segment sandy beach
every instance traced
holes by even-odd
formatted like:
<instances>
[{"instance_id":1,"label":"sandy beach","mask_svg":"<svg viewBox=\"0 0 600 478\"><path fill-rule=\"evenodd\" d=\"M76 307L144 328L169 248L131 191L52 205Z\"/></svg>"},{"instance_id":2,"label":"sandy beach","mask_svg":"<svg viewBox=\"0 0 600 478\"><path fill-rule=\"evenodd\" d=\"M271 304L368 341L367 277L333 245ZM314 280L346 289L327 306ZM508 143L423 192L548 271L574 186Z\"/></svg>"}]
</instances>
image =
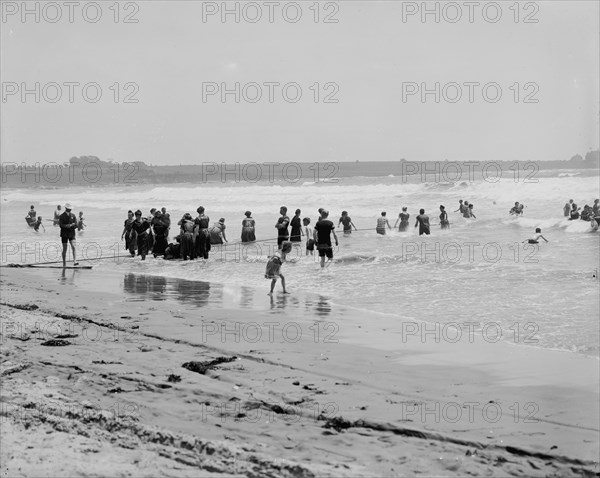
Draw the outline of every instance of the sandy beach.
<instances>
[{"instance_id":1,"label":"sandy beach","mask_svg":"<svg viewBox=\"0 0 600 478\"><path fill-rule=\"evenodd\" d=\"M237 291L204 284L204 293L172 278L166 287L179 291L179 298L157 292L153 279L140 279L132 289L131 277L96 270L88 271L35 270L2 268L2 395L2 474L8 476L416 476L597 476L599 431L598 358L463 337L459 342L423 340L417 335L409 336L396 320L374 320L347 310L328 307L326 299L299 294L269 298L262 289L243 291L250 306L243 310L230 304Z\"/></svg>"}]
</instances>

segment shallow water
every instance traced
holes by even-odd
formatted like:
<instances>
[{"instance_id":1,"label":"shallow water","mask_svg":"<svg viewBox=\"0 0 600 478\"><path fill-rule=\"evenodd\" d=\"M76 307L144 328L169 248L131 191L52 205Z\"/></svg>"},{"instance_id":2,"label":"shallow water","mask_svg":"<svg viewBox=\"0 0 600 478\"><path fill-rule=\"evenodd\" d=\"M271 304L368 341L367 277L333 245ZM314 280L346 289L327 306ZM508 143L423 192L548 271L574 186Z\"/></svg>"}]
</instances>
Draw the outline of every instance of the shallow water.
<instances>
[{"instance_id":1,"label":"shallow water","mask_svg":"<svg viewBox=\"0 0 600 478\"><path fill-rule=\"evenodd\" d=\"M339 233L340 245L335 250L335 262L321 271L317 257L305 256L302 248L294 249L283 269L291 291L302 291L308 296L325 298L321 309L345 307L349 310L369 311L370 320L397 318L399 322L417 320L486 330L492 340L502 331L501 339L597 356L599 352L598 291L599 235L591 232L589 222L566 220L561 212L565 201L572 197L581 207L600 195L597 172L581 171L569 176L560 171L539 178L539 183L514 182L406 183L399 178L345 178L337 184L220 184L116 187L112 188L72 188L65 190L2 190L2 263L58 261L58 230L45 220L46 233L38 234L27 228L23 218L32 202L40 215L50 219L56 204L73 201L75 213L82 209L88 228L78 236L80 257L96 258L97 268L118 273L120 287L128 300L159 300L170 297L188 305L203 307L223 294L234 295L226 300L240 308L253 307L243 302L254 295L244 289L268 290L269 282L263 278L267 256L274 251L275 224L280 204L287 205L291 213L298 206L314 225L318 207L328 207L335 224L342 209L348 210L359 231L347 237ZM136 259L114 259L125 252L119 239L127 210L166 206L175 222L185 212L193 213L199 204L206 206L211 223L225 216L230 245L214 247L209 262L184 263L150 258L144 263ZM374 228L379 212L386 209L392 227L403 205L408 206L412 225L407 233L393 231L385 236L375 235ZM257 222L257 243L246 247L238 244L244 210L251 209ZM418 237L412 223L420 207L424 207L434 223L430 237ZM460 198L474 202L477 219L467 221L454 212ZM452 226L443 232L436 225L439 204L445 204ZM551 243L535 246L520 244L532 234L537 226ZM507 213L516 200L526 203L525 216L516 219ZM306 311L314 315L319 299Z\"/></svg>"}]
</instances>

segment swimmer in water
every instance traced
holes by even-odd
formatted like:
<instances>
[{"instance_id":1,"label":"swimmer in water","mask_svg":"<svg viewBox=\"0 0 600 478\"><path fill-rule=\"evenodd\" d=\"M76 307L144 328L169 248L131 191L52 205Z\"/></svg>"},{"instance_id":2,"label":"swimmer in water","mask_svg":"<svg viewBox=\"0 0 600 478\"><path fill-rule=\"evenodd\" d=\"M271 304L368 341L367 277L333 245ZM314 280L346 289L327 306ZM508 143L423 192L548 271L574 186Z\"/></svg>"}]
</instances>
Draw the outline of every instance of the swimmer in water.
<instances>
[{"instance_id":1,"label":"swimmer in water","mask_svg":"<svg viewBox=\"0 0 600 478\"><path fill-rule=\"evenodd\" d=\"M304 231L304 235L305 235L307 239L306 246L306 255L314 255L315 241L313 237L312 238L313 235L308 227L310 223L310 218L305 217L303 220Z\"/></svg>"},{"instance_id":2,"label":"swimmer in water","mask_svg":"<svg viewBox=\"0 0 600 478\"><path fill-rule=\"evenodd\" d=\"M35 231L38 232L41 226L45 234L45 228L42 223L42 217L38 215L37 222L35 222L33 226Z\"/></svg>"},{"instance_id":3,"label":"swimmer in water","mask_svg":"<svg viewBox=\"0 0 600 478\"><path fill-rule=\"evenodd\" d=\"M56 226L60 225L59 224L59 219L61 215L63 212L61 209L61 205L57 205L57 208L54 213L53 225Z\"/></svg>"},{"instance_id":4,"label":"swimmer in water","mask_svg":"<svg viewBox=\"0 0 600 478\"><path fill-rule=\"evenodd\" d=\"M77 230L81 232L86 226L84 222L83 213L84 212L80 211L79 214L77 225Z\"/></svg>"},{"instance_id":5,"label":"swimmer in water","mask_svg":"<svg viewBox=\"0 0 600 478\"><path fill-rule=\"evenodd\" d=\"M541 228L536 228L534 236L532 238L522 241L522 243L528 242L530 244L538 244L540 238L544 240L545 242L549 242L541 233Z\"/></svg>"},{"instance_id":6,"label":"swimmer in water","mask_svg":"<svg viewBox=\"0 0 600 478\"><path fill-rule=\"evenodd\" d=\"M399 221L400 223L399 228L399 232L403 232L407 230L409 226L409 221L410 215L407 211L407 207L402 207L402 211L399 215L394 226L394 229L398 224Z\"/></svg>"},{"instance_id":7,"label":"swimmer in water","mask_svg":"<svg viewBox=\"0 0 600 478\"><path fill-rule=\"evenodd\" d=\"M352 233L352 226L357 232L357 229L353 223L350 216L349 216L347 211L343 211L338 223L338 227L343 224L343 231L344 235L347 235Z\"/></svg>"},{"instance_id":8,"label":"swimmer in water","mask_svg":"<svg viewBox=\"0 0 600 478\"><path fill-rule=\"evenodd\" d=\"M450 225L447 214L443 205L440 205L440 210L441 212L439 217L440 219L440 224L442 229L446 229L450 227Z\"/></svg>"},{"instance_id":9,"label":"swimmer in water","mask_svg":"<svg viewBox=\"0 0 600 478\"><path fill-rule=\"evenodd\" d=\"M422 234L429 235L430 233L430 229L429 216L425 214L425 210L424 209L420 209L420 214L416 217L415 229L418 225L419 227L419 235L424 235Z\"/></svg>"},{"instance_id":10,"label":"swimmer in water","mask_svg":"<svg viewBox=\"0 0 600 478\"><path fill-rule=\"evenodd\" d=\"M514 215L513 214L518 216L523 214L523 211L524 205L520 204L519 202L515 202L515 204L514 206L509 212L510 215Z\"/></svg>"},{"instance_id":11,"label":"swimmer in water","mask_svg":"<svg viewBox=\"0 0 600 478\"><path fill-rule=\"evenodd\" d=\"M381 216L377 219L376 230L377 234L384 235L386 234L386 230L385 228L387 225L387 228L391 230L391 227L387 218L386 217L386 212L384 211L385 212L381 212Z\"/></svg>"}]
</instances>

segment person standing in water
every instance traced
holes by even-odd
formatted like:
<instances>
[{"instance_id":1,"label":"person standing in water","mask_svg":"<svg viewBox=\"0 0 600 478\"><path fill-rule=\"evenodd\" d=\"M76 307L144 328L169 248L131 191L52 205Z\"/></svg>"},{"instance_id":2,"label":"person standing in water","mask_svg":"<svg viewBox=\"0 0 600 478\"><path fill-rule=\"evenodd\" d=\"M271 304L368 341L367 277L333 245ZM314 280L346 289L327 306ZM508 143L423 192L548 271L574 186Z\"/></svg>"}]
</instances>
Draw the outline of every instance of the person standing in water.
<instances>
[{"instance_id":1,"label":"person standing in water","mask_svg":"<svg viewBox=\"0 0 600 478\"><path fill-rule=\"evenodd\" d=\"M386 227L391 230L391 227L386 217L386 213L384 210L382 213L381 211L381 216L377 219L376 230L377 234L384 235L386 234Z\"/></svg>"},{"instance_id":2,"label":"person standing in water","mask_svg":"<svg viewBox=\"0 0 600 478\"><path fill-rule=\"evenodd\" d=\"M121 236L121 240L125 239L125 249L129 251L132 257L136 256L135 255L136 245L136 241L134 235L135 234L132 229L132 225L134 221L134 214L130 209L128 212L128 218L124 222L124 228Z\"/></svg>"},{"instance_id":3,"label":"person standing in water","mask_svg":"<svg viewBox=\"0 0 600 478\"><path fill-rule=\"evenodd\" d=\"M423 235L424 234L429 235L430 233L430 228L429 217L425 214L425 210L424 209L420 209L420 214L416 217L415 229L418 225L419 227L419 235Z\"/></svg>"},{"instance_id":4,"label":"person standing in water","mask_svg":"<svg viewBox=\"0 0 600 478\"><path fill-rule=\"evenodd\" d=\"M245 214L246 218L242 222L241 242L245 243L249 242L253 242L256 240L255 233L255 220L251 216L251 211L246 211Z\"/></svg>"},{"instance_id":5,"label":"person standing in water","mask_svg":"<svg viewBox=\"0 0 600 478\"><path fill-rule=\"evenodd\" d=\"M309 226L310 222L310 218L303 218L304 233L307 239L306 246L306 255L314 255L314 249L315 241L308 226Z\"/></svg>"},{"instance_id":6,"label":"person standing in water","mask_svg":"<svg viewBox=\"0 0 600 478\"><path fill-rule=\"evenodd\" d=\"M62 213L61 206L62 205L57 205L57 208L54 213L53 225L55 226L59 226L60 222L60 217Z\"/></svg>"},{"instance_id":7,"label":"person standing in water","mask_svg":"<svg viewBox=\"0 0 600 478\"><path fill-rule=\"evenodd\" d=\"M152 251L155 258L159 255L164 256L165 251L168 246L168 232L169 228L167 224L170 224L170 220L166 221L166 218L162 218L162 210L155 210L154 215L150 222L155 239Z\"/></svg>"},{"instance_id":8,"label":"person standing in water","mask_svg":"<svg viewBox=\"0 0 600 478\"><path fill-rule=\"evenodd\" d=\"M578 208L578 207L574 202L571 207L570 217L569 220L576 220L580 218L580 214Z\"/></svg>"},{"instance_id":9,"label":"person standing in water","mask_svg":"<svg viewBox=\"0 0 600 478\"><path fill-rule=\"evenodd\" d=\"M45 228L42 223L42 218L40 215L37 219L37 220L33 225L35 231L39 233L39 229L41 226L45 234Z\"/></svg>"},{"instance_id":10,"label":"person standing in water","mask_svg":"<svg viewBox=\"0 0 600 478\"><path fill-rule=\"evenodd\" d=\"M595 219L600 218L600 199L594 199L594 204L592 207L592 217Z\"/></svg>"},{"instance_id":11,"label":"person standing in water","mask_svg":"<svg viewBox=\"0 0 600 478\"><path fill-rule=\"evenodd\" d=\"M352 233L352 226L357 232L357 229L353 223L350 216L349 216L347 211L343 211L338 223L338 228L340 225L340 223L343 227L343 231L344 235L347 235Z\"/></svg>"},{"instance_id":12,"label":"person standing in water","mask_svg":"<svg viewBox=\"0 0 600 478\"><path fill-rule=\"evenodd\" d=\"M289 241L293 243L300 243L302 240L302 222L300 217L301 211L300 209L296 209L295 214L290 223L291 229Z\"/></svg>"},{"instance_id":13,"label":"person standing in water","mask_svg":"<svg viewBox=\"0 0 600 478\"><path fill-rule=\"evenodd\" d=\"M465 217L470 218L476 218L476 217L473 212L474 205L471 203L469 204L465 214Z\"/></svg>"},{"instance_id":14,"label":"person standing in water","mask_svg":"<svg viewBox=\"0 0 600 478\"><path fill-rule=\"evenodd\" d=\"M565 217L569 217L571 210L571 203L569 202L567 202L563 208L563 212Z\"/></svg>"},{"instance_id":15,"label":"person standing in water","mask_svg":"<svg viewBox=\"0 0 600 478\"><path fill-rule=\"evenodd\" d=\"M470 211L470 207L471 205L465 200L463 204L463 208L462 213L464 218L470 218L471 216Z\"/></svg>"},{"instance_id":16,"label":"person standing in water","mask_svg":"<svg viewBox=\"0 0 600 478\"><path fill-rule=\"evenodd\" d=\"M398 224L399 221L400 223L399 228L399 232L403 232L407 230L409 226L409 220L410 214L407 213L407 207L402 207L402 211L399 215L397 220L394 226L394 229Z\"/></svg>"},{"instance_id":17,"label":"person standing in water","mask_svg":"<svg viewBox=\"0 0 600 478\"><path fill-rule=\"evenodd\" d=\"M459 208L455 211L453 212L458 212L462 214L464 213L464 206L463 201L461 198L459 201Z\"/></svg>"},{"instance_id":18,"label":"person standing in water","mask_svg":"<svg viewBox=\"0 0 600 478\"><path fill-rule=\"evenodd\" d=\"M26 215L26 220L29 226L33 227L36 222L37 218L37 214L35 210L34 205L31 205L27 217Z\"/></svg>"},{"instance_id":19,"label":"person standing in water","mask_svg":"<svg viewBox=\"0 0 600 478\"><path fill-rule=\"evenodd\" d=\"M65 210L59 217L60 236L63 248L62 254L63 266L64 268L66 266L67 242L70 243L73 256L73 265L77 267L76 253L74 241L75 241L75 230L77 226L77 218L71 211L72 207L70 203L65 203Z\"/></svg>"},{"instance_id":20,"label":"person standing in water","mask_svg":"<svg viewBox=\"0 0 600 478\"><path fill-rule=\"evenodd\" d=\"M204 258L206 260L209 256L209 252L211 248L209 229L209 217L205 213L205 208L201 206L197 210L199 216L194 221L195 226L194 230L194 234L196 238L196 256Z\"/></svg>"},{"instance_id":21,"label":"person standing in water","mask_svg":"<svg viewBox=\"0 0 600 478\"><path fill-rule=\"evenodd\" d=\"M532 238L522 241L522 243L528 242L530 244L538 244L540 238L544 240L545 242L549 242L541 233L541 228L536 228L534 236Z\"/></svg>"},{"instance_id":22,"label":"person standing in water","mask_svg":"<svg viewBox=\"0 0 600 478\"><path fill-rule=\"evenodd\" d=\"M196 255L196 248L194 242L194 232L195 226L190 213L185 213L180 223L180 245L181 243L180 252L181 256L184 261L188 260L188 257L191 260L195 259Z\"/></svg>"},{"instance_id":23,"label":"person standing in water","mask_svg":"<svg viewBox=\"0 0 600 478\"><path fill-rule=\"evenodd\" d=\"M271 284L270 291L267 295L272 295L278 278L280 278L282 285L284 294L289 294L286 289L285 279L283 275L280 271L283 261L280 255L283 252L277 251L274 255L270 257L267 263L264 277L267 279L271 279Z\"/></svg>"},{"instance_id":24,"label":"person standing in water","mask_svg":"<svg viewBox=\"0 0 600 478\"><path fill-rule=\"evenodd\" d=\"M79 214L77 225L77 230L81 233L86 226L84 222L83 213L84 212L80 211Z\"/></svg>"},{"instance_id":25,"label":"person standing in water","mask_svg":"<svg viewBox=\"0 0 600 478\"><path fill-rule=\"evenodd\" d=\"M209 231L210 241L211 245L223 244L224 242L228 242L226 238L225 231L226 227L224 223L226 219L220 218L218 222L213 225Z\"/></svg>"},{"instance_id":26,"label":"person standing in water","mask_svg":"<svg viewBox=\"0 0 600 478\"><path fill-rule=\"evenodd\" d=\"M441 212L439 217L440 221L440 224L442 229L446 229L450 227L450 225L447 214L443 205L440 205L440 210Z\"/></svg>"},{"instance_id":27,"label":"person standing in water","mask_svg":"<svg viewBox=\"0 0 600 478\"><path fill-rule=\"evenodd\" d=\"M288 241L289 235L288 227L290 220L286 213L287 213L287 207L283 206L280 209L280 217L277 222L275 226L278 230L278 237L277 239L278 249L281 250L283 242Z\"/></svg>"},{"instance_id":28,"label":"person standing in water","mask_svg":"<svg viewBox=\"0 0 600 478\"><path fill-rule=\"evenodd\" d=\"M314 231L314 236L321 262L321 268L323 268L325 264L325 256L327 256L329 262L333 260L333 252L331 242L331 235L332 233L337 247L338 245L338 240L333 222L327 219L329 214L327 210L323 209L321 213L321 219L315 224Z\"/></svg>"},{"instance_id":29,"label":"person standing in water","mask_svg":"<svg viewBox=\"0 0 600 478\"><path fill-rule=\"evenodd\" d=\"M141 210L137 210L135 213L135 220L132 224L132 231L136 233L137 239L137 252L141 259L145 260L147 255L149 252L149 232L151 229L151 224L147 219L143 218Z\"/></svg>"}]
</instances>

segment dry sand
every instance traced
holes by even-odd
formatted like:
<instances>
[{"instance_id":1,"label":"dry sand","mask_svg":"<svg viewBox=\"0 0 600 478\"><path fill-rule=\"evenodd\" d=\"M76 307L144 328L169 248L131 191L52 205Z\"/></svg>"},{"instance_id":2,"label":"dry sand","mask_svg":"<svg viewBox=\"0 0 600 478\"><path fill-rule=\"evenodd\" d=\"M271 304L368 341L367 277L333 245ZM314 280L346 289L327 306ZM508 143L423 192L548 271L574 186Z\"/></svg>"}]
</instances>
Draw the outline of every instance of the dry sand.
<instances>
[{"instance_id":1,"label":"dry sand","mask_svg":"<svg viewBox=\"0 0 600 478\"><path fill-rule=\"evenodd\" d=\"M403 339L397 322L331 309L307 296L275 297L272 303L262 289L251 298L252 308L237 311L224 297L220 302L184 307L176 301L134 300L116 291L124 278L98 270L62 272L1 269L2 296L1 453L2 476L594 476L599 476L599 372L598 359L498 342L453 343ZM264 325L259 341L255 330L243 327L251 322ZM224 325L228 334L215 333ZM325 338L333 331L334 341Z\"/></svg>"}]
</instances>

